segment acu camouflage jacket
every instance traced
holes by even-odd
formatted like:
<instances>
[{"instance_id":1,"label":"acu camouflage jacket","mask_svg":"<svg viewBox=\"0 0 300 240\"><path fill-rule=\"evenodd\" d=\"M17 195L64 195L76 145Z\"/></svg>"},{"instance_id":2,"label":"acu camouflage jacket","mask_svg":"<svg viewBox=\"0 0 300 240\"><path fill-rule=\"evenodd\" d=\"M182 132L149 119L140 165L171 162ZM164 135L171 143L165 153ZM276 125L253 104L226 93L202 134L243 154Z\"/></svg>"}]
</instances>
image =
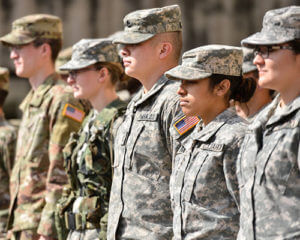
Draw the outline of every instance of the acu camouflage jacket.
<instances>
[{"instance_id":1,"label":"acu camouflage jacket","mask_svg":"<svg viewBox=\"0 0 300 240\"><path fill-rule=\"evenodd\" d=\"M254 121L250 126L250 130L246 135L239 155L237 167L240 192L240 209L241 213L240 222L240 230L238 236L238 240L259 240L300 239L300 97L296 98L293 102L278 111L278 106L280 98L279 95L273 102L260 112Z\"/></svg>"},{"instance_id":2,"label":"acu camouflage jacket","mask_svg":"<svg viewBox=\"0 0 300 240\"><path fill-rule=\"evenodd\" d=\"M238 195L238 185L236 173L236 162L240 148L247 126L244 120L237 116L232 109L227 109L219 115L202 129L202 122L199 123L190 137L184 141L175 158L175 168L172 173L170 184L171 197L173 214L173 223L174 239L178 240L183 239L190 239L231 240L236 238L239 226Z\"/></svg>"},{"instance_id":3,"label":"acu camouflage jacket","mask_svg":"<svg viewBox=\"0 0 300 240\"><path fill-rule=\"evenodd\" d=\"M158 81L148 93L144 94L142 88L129 104L122 123L118 129L115 141L115 149L114 174L109 207L108 230L108 240L125 238L128 239L170 239L172 236L172 215L169 191L169 182L172 168L173 140L170 132L170 128L175 118L182 114L179 104L179 98L175 91L179 88L177 84L163 76Z\"/></svg>"}]
</instances>

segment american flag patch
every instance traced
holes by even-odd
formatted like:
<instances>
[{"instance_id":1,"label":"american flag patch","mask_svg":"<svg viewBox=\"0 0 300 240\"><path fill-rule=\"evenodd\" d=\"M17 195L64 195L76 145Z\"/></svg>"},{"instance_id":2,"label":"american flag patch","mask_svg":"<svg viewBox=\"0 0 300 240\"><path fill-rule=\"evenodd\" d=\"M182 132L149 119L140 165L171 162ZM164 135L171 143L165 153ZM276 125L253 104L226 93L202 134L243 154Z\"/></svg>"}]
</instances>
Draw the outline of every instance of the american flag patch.
<instances>
[{"instance_id":1,"label":"american flag patch","mask_svg":"<svg viewBox=\"0 0 300 240\"><path fill-rule=\"evenodd\" d=\"M196 116L187 117L189 116L185 116L180 119L173 125L179 134L182 135L186 132L192 128L196 125L197 125L200 120L200 119Z\"/></svg>"},{"instance_id":2,"label":"american flag patch","mask_svg":"<svg viewBox=\"0 0 300 240\"><path fill-rule=\"evenodd\" d=\"M81 123L83 121L85 114L83 111L70 104L66 104L64 107L62 115L72 119L76 121Z\"/></svg>"}]
</instances>

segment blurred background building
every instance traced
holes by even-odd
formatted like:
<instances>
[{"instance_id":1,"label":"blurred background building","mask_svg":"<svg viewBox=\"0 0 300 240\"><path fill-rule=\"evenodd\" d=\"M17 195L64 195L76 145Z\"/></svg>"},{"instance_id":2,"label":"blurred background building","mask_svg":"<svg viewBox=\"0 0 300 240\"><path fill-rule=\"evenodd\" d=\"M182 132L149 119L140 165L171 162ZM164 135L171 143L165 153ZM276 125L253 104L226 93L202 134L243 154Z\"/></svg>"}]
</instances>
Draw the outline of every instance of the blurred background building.
<instances>
[{"instance_id":1,"label":"blurred background building","mask_svg":"<svg viewBox=\"0 0 300 240\"><path fill-rule=\"evenodd\" d=\"M253 33L260 30L263 16L267 10L292 5L300 5L300 0L0 0L0 32L1 36L7 33L11 30L11 24L15 19L29 14L38 13L47 13L56 15L62 18L64 26L64 47L70 46L83 38L94 38L105 37L123 28L122 24L122 20L125 15L130 12L138 9L158 7L174 4L180 5L182 11L183 21L184 51L196 47L207 44L217 44L240 45L240 40ZM10 93L6 103L5 110L7 118L20 118L20 113L18 106L30 88L27 80L16 78L12 62L9 59L9 51L7 48L0 46L0 65L9 68L11 73L11 79Z\"/></svg>"}]
</instances>

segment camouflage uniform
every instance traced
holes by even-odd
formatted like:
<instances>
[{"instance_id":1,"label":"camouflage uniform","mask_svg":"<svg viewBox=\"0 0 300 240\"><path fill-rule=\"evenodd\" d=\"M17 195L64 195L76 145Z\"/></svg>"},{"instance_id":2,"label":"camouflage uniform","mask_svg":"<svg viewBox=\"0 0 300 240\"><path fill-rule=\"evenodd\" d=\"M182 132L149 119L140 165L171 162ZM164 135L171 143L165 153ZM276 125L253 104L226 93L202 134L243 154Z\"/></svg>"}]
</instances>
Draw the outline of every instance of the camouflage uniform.
<instances>
[{"instance_id":1,"label":"camouflage uniform","mask_svg":"<svg viewBox=\"0 0 300 240\"><path fill-rule=\"evenodd\" d=\"M15 148L17 132L16 128L14 127L6 121L4 115L0 113L0 239L5 239L9 204L9 179L13 165L15 153ZM4 68L0 68L0 89L8 92L9 78L9 74L8 69Z\"/></svg>"},{"instance_id":2,"label":"camouflage uniform","mask_svg":"<svg viewBox=\"0 0 300 240\"><path fill-rule=\"evenodd\" d=\"M9 213L8 229L13 231L16 238L36 238L38 234L47 236L56 237L56 232L54 224L54 220L55 204L61 193L62 185L66 183L67 178L63 168L63 161L62 150L68 139L71 132L79 129L85 114L83 105L79 101L74 99L71 88L69 88L60 80L56 74L52 74L45 79L35 90L32 89L20 105L23 115L19 130L15 162L10 181L11 199ZM37 14L24 17L13 22L13 31L0 39L4 44L16 45L25 44L33 41L38 37L50 39L61 39L62 27L60 19L54 16L42 14Z\"/></svg>"},{"instance_id":3,"label":"camouflage uniform","mask_svg":"<svg viewBox=\"0 0 300 240\"><path fill-rule=\"evenodd\" d=\"M105 231L107 226L99 224L105 221L106 215L108 208L108 204L111 185L112 175L111 163L112 159L111 152L112 146L109 146L112 142L110 129L111 123L116 116L121 114L126 107L125 103L119 100L115 100L100 112L92 111L86 119L81 130L70 138L68 144L65 149L66 170L68 174L71 185L71 193L72 203L68 207L69 211L64 213L66 219L68 219L66 228L71 229L67 239L99 239L100 231ZM71 226L72 218L77 219L76 225ZM86 224L82 219L86 216Z\"/></svg>"},{"instance_id":4,"label":"camouflage uniform","mask_svg":"<svg viewBox=\"0 0 300 240\"><path fill-rule=\"evenodd\" d=\"M205 126L200 122L188 139L183 142L175 157L175 167L171 176L170 187L173 215L173 223L174 239L226 239L230 240L236 238L239 226L238 195L238 186L236 174L236 161L241 143L243 139L247 126L242 118L238 117L232 109L227 109L221 113L213 120ZM220 74L232 76L241 76L242 52L241 48L221 45L208 45L185 52L182 59L182 64L166 72L167 77L177 80L184 79L190 81L202 79L209 77L213 74Z\"/></svg>"},{"instance_id":5,"label":"camouflage uniform","mask_svg":"<svg viewBox=\"0 0 300 240\"><path fill-rule=\"evenodd\" d=\"M176 94L177 84L162 76L146 94L140 90L128 105L124 121L118 129L115 141L115 148L114 175L109 206L108 231L108 239L170 239L172 235L172 215L169 191L169 183L172 166L172 140L169 129L174 119L180 110L178 106L179 98ZM124 19L125 30L122 36L116 39L116 43L132 44L145 41L158 33L173 31L181 31L180 10L178 6L168 6L170 7L137 11L129 14Z\"/></svg>"},{"instance_id":6,"label":"camouflage uniform","mask_svg":"<svg viewBox=\"0 0 300 240\"><path fill-rule=\"evenodd\" d=\"M66 202L67 204L59 206L61 209L59 214L64 215L66 222L66 226L70 231L67 238L69 240L85 240L106 239L107 217L108 206L112 177L112 171L111 167L113 159L113 136L119 123L122 119L121 115L125 112L126 104L118 99L116 99L99 112L93 110L85 120L80 131L77 133L73 134L64 150L66 171L67 171L71 188L69 197ZM60 67L65 70L79 69L100 62L104 62L121 66L116 46L108 39L83 39L74 45L72 59L64 65Z\"/></svg>"},{"instance_id":7,"label":"camouflage uniform","mask_svg":"<svg viewBox=\"0 0 300 240\"><path fill-rule=\"evenodd\" d=\"M240 230L238 235L238 239L256 240L300 239L300 173L299 169L300 163L299 141L300 131L300 98L299 96L281 110L279 107L280 96L274 99L272 103L259 113L255 120L250 126L249 131L246 135L239 155L237 167L240 192L240 209L241 213L240 222ZM292 6L268 11L264 17L263 28L261 32L257 33L242 41L242 44L249 46L274 44L278 44L290 41L294 39L300 39L299 19L300 15L300 7Z\"/></svg>"}]
</instances>

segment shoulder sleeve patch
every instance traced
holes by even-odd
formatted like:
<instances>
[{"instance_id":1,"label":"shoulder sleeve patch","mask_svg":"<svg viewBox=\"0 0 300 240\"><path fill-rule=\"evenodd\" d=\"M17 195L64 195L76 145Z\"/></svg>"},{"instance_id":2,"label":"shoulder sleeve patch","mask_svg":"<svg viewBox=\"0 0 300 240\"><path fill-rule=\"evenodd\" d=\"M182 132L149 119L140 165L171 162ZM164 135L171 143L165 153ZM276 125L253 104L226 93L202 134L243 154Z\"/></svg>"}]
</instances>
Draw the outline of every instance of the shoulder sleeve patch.
<instances>
[{"instance_id":1,"label":"shoulder sleeve patch","mask_svg":"<svg viewBox=\"0 0 300 240\"><path fill-rule=\"evenodd\" d=\"M196 125L197 125L200 120L197 116L195 116L189 117L185 116L181 118L173 125L174 127L180 135L182 135L186 132L192 128Z\"/></svg>"},{"instance_id":2,"label":"shoulder sleeve patch","mask_svg":"<svg viewBox=\"0 0 300 240\"><path fill-rule=\"evenodd\" d=\"M68 103L66 104L65 104L62 114L62 115L72 119L80 123L83 121L85 115L84 111L83 111L76 107Z\"/></svg>"}]
</instances>

